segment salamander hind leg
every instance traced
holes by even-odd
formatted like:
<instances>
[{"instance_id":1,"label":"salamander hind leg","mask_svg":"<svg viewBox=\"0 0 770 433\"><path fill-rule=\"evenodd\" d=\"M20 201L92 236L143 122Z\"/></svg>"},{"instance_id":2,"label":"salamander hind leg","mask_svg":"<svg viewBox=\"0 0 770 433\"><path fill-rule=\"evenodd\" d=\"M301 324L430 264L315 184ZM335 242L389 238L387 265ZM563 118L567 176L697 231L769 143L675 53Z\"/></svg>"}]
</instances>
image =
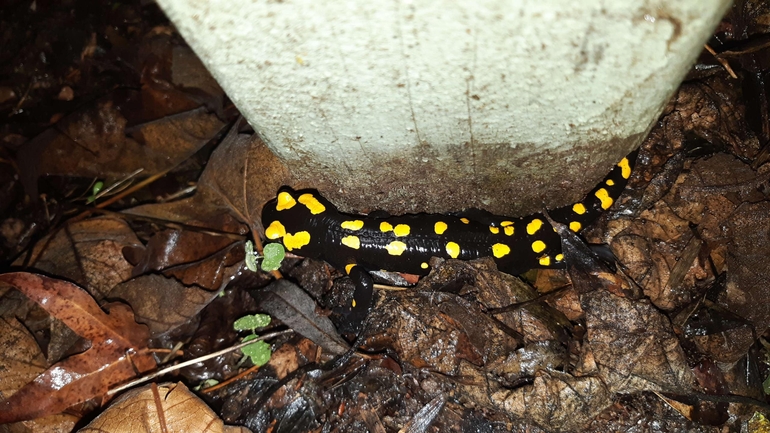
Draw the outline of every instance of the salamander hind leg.
<instances>
[{"instance_id":1,"label":"salamander hind leg","mask_svg":"<svg viewBox=\"0 0 770 433\"><path fill-rule=\"evenodd\" d=\"M340 327L345 331L357 332L367 316L373 300L373 279L366 269L359 265L355 264L347 264L344 269L353 282L355 286L353 298L347 306L334 309L343 316L343 322Z\"/></svg>"}]
</instances>

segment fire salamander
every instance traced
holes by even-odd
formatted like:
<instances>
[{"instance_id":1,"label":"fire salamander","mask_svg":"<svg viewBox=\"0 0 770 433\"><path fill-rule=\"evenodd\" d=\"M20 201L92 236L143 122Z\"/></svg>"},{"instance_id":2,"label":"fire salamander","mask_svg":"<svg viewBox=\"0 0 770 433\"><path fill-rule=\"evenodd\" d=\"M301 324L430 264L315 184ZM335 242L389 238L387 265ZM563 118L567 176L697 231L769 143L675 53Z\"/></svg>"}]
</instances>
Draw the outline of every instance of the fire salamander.
<instances>
[{"instance_id":1,"label":"fire salamander","mask_svg":"<svg viewBox=\"0 0 770 433\"><path fill-rule=\"evenodd\" d=\"M365 318L372 300L373 282L368 270L383 270L421 275L427 274L430 269L429 260L432 256L464 260L491 256L501 271L516 275L533 268L564 268L560 238L543 215L539 213L520 218L485 216L481 222L461 215L455 216L436 214L411 214L400 216L378 217L340 213L333 205L314 190L293 191L283 187L277 197L264 205L262 219L268 240L281 240L287 250L300 256L324 260L351 277L356 287L350 308L346 311L352 324ZM547 212L553 220L563 223L575 232L579 232L613 204L623 191L631 173L636 157L635 152L620 161L600 184L590 191L582 201Z\"/></svg>"}]
</instances>

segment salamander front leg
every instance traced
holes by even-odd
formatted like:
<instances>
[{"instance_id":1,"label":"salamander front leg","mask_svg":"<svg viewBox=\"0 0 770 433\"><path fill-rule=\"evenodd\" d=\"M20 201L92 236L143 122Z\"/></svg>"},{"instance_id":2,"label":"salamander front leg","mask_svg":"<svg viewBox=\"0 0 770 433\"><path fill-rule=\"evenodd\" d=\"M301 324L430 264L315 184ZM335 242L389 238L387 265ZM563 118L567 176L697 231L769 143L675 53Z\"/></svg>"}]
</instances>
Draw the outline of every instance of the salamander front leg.
<instances>
[{"instance_id":1,"label":"salamander front leg","mask_svg":"<svg viewBox=\"0 0 770 433\"><path fill-rule=\"evenodd\" d=\"M373 281L371 275L361 266L354 264L348 264L344 269L355 285L354 295L349 306L342 308L340 312L345 319L344 327L353 330L358 330L367 316L372 303L373 295Z\"/></svg>"}]
</instances>

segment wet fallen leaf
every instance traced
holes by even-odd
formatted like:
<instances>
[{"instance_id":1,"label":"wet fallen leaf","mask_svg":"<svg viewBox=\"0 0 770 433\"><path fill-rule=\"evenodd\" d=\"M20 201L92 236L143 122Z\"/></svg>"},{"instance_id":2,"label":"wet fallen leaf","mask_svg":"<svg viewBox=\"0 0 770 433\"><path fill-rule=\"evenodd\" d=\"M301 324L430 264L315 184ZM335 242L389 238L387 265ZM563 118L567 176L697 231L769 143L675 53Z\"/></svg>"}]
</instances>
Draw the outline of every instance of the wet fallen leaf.
<instances>
[{"instance_id":1,"label":"wet fallen leaf","mask_svg":"<svg viewBox=\"0 0 770 433\"><path fill-rule=\"evenodd\" d=\"M155 367L154 358L146 350L149 336L146 328L136 323L129 308L121 304L111 304L105 307L111 312L106 314L84 290L71 283L34 274L20 272L0 275L0 281L13 286L47 310L52 315L58 318L79 335L91 341L91 347L83 353L72 356L54 365L0 403L0 423L13 422L57 413L73 405L105 394L109 387L134 377L139 372L145 372Z\"/></svg>"}]
</instances>

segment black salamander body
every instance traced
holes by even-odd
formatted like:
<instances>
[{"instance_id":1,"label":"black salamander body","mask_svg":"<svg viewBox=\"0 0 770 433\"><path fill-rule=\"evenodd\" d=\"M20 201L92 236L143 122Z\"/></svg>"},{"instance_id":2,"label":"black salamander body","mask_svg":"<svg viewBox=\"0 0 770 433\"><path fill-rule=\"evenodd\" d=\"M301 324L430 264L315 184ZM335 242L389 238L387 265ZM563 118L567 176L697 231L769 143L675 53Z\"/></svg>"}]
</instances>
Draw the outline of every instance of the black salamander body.
<instances>
[{"instance_id":1,"label":"black salamander body","mask_svg":"<svg viewBox=\"0 0 770 433\"><path fill-rule=\"evenodd\" d=\"M414 214L379 218L341 213L329 202L314 190L294 191L282 189L276 198L264 205L262 219L267 239L276 241L280 240L288 251L300 256L322 259L349 275L357 283L351 312L364 317L371 302L372 282L368 270L383 270L423 275L430 271L429 260L432 256L465 260L492 256L501 271L511 274L518 274L534 268L564 268L559 237L541 213L521 218L485 216L481 222L464 217L438 214ZM635 153L618 163L603 181L587 194L583 201L548 212L551 218L568 226L575 232L579 232L613 204L622 192L630 176L635 157Z\"/></svg>"}]
</instances>

